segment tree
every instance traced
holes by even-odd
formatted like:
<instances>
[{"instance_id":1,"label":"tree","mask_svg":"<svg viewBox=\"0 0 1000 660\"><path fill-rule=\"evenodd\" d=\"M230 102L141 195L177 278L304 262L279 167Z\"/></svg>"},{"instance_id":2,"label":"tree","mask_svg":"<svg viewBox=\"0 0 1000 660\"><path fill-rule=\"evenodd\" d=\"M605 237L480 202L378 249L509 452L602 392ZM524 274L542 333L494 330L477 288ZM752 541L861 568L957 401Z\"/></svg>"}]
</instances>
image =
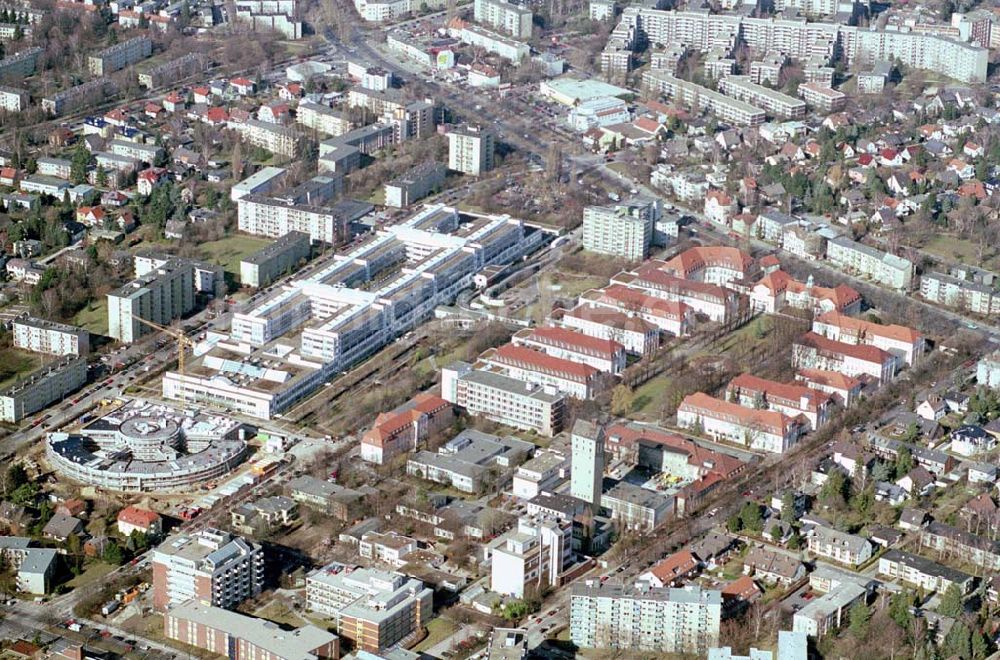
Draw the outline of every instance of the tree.
<instances>
[{"instance_id":1,"label":"tree","mask_svg":"<svg viewBox=\"0 0 1000 660\"><path fill-rule=\"evenodd\" d=\"M125 556L120 546L115 540L111 539L106 544L102 557L104 561L115 566L119 566L123 564L125 560Z\"/></svg>"},{"instance_id":2,"label":"tree","mask_svg":"<svg viewBox=\"0 0 1000 660\"><path fill-rule=\"evenodd\" d=\"M626 384L623 383L616 386L612 393L611 410L613 415L623 416L631 412L634 402L634 391Z\"/></svg>"},{"instance_id":3,"label":"tree","mask_svg":"<svg viewBox=\"0 0 1000 660\"><path fill-rule=\"evenodd\" d=\"M973 658L972 649L972 635L967 625L962 621L958 621L952 627L943 641L942 650L946 657Z\"/></svg>"},{"instance_id":4,"label":"tree","mask_svg":"<svg viewBox=\"0 0 1000 660\"><path fill-rule=\"evenodd\" d=\"M849 490L848 480L841 470L835 469L830 472L821 490L820 495L822 499L834 505L844 504L847 501Z\"/></svg>"},{"instance_id":5,"label":"tree","mask_svg":"<svg viewBox=\"0 0 1000 660\"><path fill-rule=\"evenodd\" d=\"M763 519L761 513L760 506L755 502L746 502L742 507L739 515L743 528L750 532L759 534L763 529Z\"/></svg>"},{"instance_id":6,"label":"tree","mask_svg":"<svg viewBox=\"0 0 1000 660\"><path fill-rule=\"evenodd\" d=\"M868 633L869 623L871 617L871 613L866 603L862 600L858 600L849 611L849 631L858 639L864 639Z\"/></svg>"},{"instance_id":7,"label":"tree","mask_svg":"<svg viewBox=\"0 0 1000 660\"><path fill-rule=\"evenodd\" d=\"M909 473L913 467L913 462L911 450L907 447L903 446L897 454L895 476L899 478Z\"/></svg>"},{"instance_id":8,"label":"tree","mask_svg":"<svg viewBox=\"0 0 1000 660\"><path fill-rule=\"evenodd\" d=\"M727 529L730 533L738 533L742 530L743 526L742 521L739 514L734 514L728 518L726 523Z\"/></svg>"},{"instance_id":9,"label":"tree","mask_svg":"<svg viewBox=\"0 0 1000 660\"><path fill-rule=\"evenodd\" d=\"M776 523L772 526L770 534L772 541L779 544L783 536L783 529L781 523Z\"/></svg>"},{"instance_id":10,"label":"tree","mask_svg":"<svg viewBox=\"0 0 1000 660\"><path fill-rule=\"evenodd\" d=\"M958 618L964 611L963 597L960 589L957 584L951 583L941 596L938 612L943 615L954 618Z\"/></svg>"},{"instance_id":11,"label":"tree","mask_svg":"<svg viewBox=\"0 0 1000 660\"><path fill-rule=\"evenodd\" d=\"M911 609L914 603L914 595L908 591L902 591L892 595L889 605L889 615L898 625L904 629L909 629L911 625L913 617Z\"/></svg>"},{"instance_id":12,"label":"tree","mask_svg":"<svg viewBox=\"0 0 1000 660\"><path fill-rule=\"evenodd\" d=\"M781 521L791 524L795 519L795 496L794 492L790 490L786 490L783 494L781 500Z\"/></svg>"}]
</instances>

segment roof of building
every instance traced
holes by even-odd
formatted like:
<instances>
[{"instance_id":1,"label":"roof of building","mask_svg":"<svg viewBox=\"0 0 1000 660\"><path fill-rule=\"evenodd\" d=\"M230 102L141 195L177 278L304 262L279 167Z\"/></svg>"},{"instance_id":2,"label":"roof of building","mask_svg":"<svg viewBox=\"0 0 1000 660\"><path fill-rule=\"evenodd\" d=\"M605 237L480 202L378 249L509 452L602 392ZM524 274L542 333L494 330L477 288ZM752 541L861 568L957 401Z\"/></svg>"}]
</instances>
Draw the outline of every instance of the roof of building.
<instances>
[{"instance_id":1,"label":"roof of building","mask_svg":"<svg viewBox=\"0 0 1000 660\"><path fill-rule=\"evenodd\" d=\"M135 506L128 506L120 511L117 517L117 521L133 525L139 527L147 528L153 525L161 519L160 515L153 511L139 508Z\"/></svg>"},{"instance_id":2,"label":"roof of building","mask_svg":"<svg viewBox=\"0 0 1000 660\"><path fill-rule=\"evenodd\" d=\"M737 248L720 246L696 246L688 249L666 262L662 268L684 278L688 278L693 274L707 267L719 267L731 269L744 275L750 271L754 264L754 260L752 256Z\"/></svg>"},{"instance_id":3,"label":"roof of building","mask_svg":"<svg viewBox=\"0 0 1000 660\"><path fill-rule=\"evenodd\" d=\"M912 328L893 324L878 324L855 317L848 316L837 311L830 311L819 316L815 322L831 325L839 328L843 332L853 335L861 339L868 335L877 336L910 344L916 343L922 339L922 335Z\"/></svg>"},{"instance_id":4,"label":"roof of building","mask_svg":"<svg viewBox=\"0 0 1000 660\"><path fill-rule=\"evenodd\" d=\"M549 346L563 348L592 356L610 358L617 352L625 349L618 341L589 336L579 332L563 328L543 326L520 331L515 334L515 338Z\"/></svg>"},{"instance_id":5,"label":"roof of building","mask_svg":"<svg viewBox=\"0 0 1000 660\"><path fill-rule=\"evenodd\" d=\"M811 331L804 334L794 342L798 345L803 345L820 351L842 355L863 361L881 365L891 360L892 356L883 350L871 345L859 345L836 341Z\"/></svg>"},{"instance_id":6,"label":"roof of building","mask_svg":"<svg viewBox=\"0 0 1000 660\"><path fill-rule=\"evenodd\" d=\"M793 419L782 413L776 411L746 408L738 404L716 398L704 393L699 392L686 396L678 409L702 415L709 415L717 419L723 419L734 423L780 434L784 436L788 431L789 427L797 423Z\"/></svg>"},{"instance_id":7,"label":"roof of building","mask_svg":"<svg viewBox=\"0 0 1000 660\"><path fill-rule=\"evenodd\" d=\"M727 387L727 392L753 393L760 394L769 401L773 402L778 400L782 403L802 409L815 410L831 401L830 395L818 390L794 383L783 383L763 378L747 373L743 373L731 380Z\"/></svg>"},{"instance_id":8,"label":"roof of building","mask_svg":"<svg viewBox=\"0 0 1000 660\"><path fill-rule=\"evenodd\" d=\"M662 584L670 584L675 580L685 576L696 570L699 566L699 562L692 552L685 550L680 550L665 558L650 568L648 572L655 576Z\"/></svg>"},{"instance_id":9,"label":"roof of building","mask_svg":"<svg viewBox=\"0 0 1000 660\"><path fill-rule=\"evenodd\" d=\"M501 365L549 374L580 382L587 382L600 373L597 369L591 366L552 356L530 348L507 344L482 354L484 360Z\"/></svg>"},{"instance_id":10,"label":"roof of building","mask_svg":"<svg viewBox=\"0 0 1000 660\"><path fill-rule=\"evenodd\" d=\"M336 641L338 636L312 625L306 625L294 630L284 630L274 623L192 600L169 608L167 615L196 622L227 633L234 638L244 640L257 647L285 660L314 660L318 657L315 651Z\"/></svg>"}]
</instances>

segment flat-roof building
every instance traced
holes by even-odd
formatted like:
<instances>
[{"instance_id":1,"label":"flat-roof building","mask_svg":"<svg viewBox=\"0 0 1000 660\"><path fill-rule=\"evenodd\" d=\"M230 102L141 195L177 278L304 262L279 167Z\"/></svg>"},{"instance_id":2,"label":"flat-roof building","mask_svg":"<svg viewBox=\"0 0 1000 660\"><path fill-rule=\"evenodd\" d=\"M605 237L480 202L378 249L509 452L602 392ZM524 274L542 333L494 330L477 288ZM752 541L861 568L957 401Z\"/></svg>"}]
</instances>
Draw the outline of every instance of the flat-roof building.
<instances>
[{"instance_id":1,"label":"flat-roof building","mask_svg":"<svg viewBox=\"0 0 1000 660\"><path fill-rule=\"evenodd\" d=\"M240 261L241 285L259 288L265 287L310 257L311 251L311 239L308 233L297 231L290 231L255 253Z\"/></svg>"}]
</instances>

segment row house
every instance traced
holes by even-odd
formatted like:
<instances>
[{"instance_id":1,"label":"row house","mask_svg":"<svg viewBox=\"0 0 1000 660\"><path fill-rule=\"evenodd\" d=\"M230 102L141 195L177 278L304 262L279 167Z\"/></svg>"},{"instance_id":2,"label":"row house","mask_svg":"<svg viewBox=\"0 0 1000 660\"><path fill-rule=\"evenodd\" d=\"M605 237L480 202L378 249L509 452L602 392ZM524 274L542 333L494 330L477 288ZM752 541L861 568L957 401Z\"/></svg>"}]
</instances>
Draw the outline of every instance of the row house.
<instances>
[{"instance_id":1,"label":"row house","mask_svg":"<svg viewBox=\"0 0 1000 660\"><path fill-rule=\"evenodd\" d=\"M920 531L920 544L922 548L937 552L940 557L960 560L993 572L1000 571L1000 542L936 521L933 521Z\"/></svg>"}]
</instances>

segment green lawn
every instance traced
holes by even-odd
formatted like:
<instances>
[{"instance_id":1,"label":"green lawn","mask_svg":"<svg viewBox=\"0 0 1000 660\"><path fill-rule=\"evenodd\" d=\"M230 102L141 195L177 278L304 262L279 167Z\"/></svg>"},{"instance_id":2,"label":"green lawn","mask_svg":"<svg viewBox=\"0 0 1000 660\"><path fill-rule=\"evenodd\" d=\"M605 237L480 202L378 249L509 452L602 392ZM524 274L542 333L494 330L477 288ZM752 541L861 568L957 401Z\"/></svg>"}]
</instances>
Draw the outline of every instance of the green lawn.
<instances>
[{"instance_id":1,"label":"green lawn","mask_svg":"<svg viewBox=\"0 0 1000 660\"><path fill-rule=\"evenodd\" d=\"M41 366L42 360L39 355L13 348L8 348L0 351L0 390L14 383L18 377L22 377Z\"/></svg>"},{"instance_id":2,"label":"green lawn","mask_svg":"<svg viewBox=\"0 0 1000 660\"><path fill-rule=\"evenodd\" d=\"M86 569L79 575L75 576L67 582L67 586L74 589L92 584L102 580L113 571L117 568L113 565L102 561L98 561L87 565Z\"/></svg>"},{"instance_id":3,"label":"green lawn","mask_svg":"<svg viewBox=\"0 0 1000 660\"><path fill-rule=\"evenodd\" d=\"M78 326L82 327L95 334L106 335L108 332L108 308L107 297L92 302L78 312L74 318L73 323Z\"/></svg>"},{"instance_id":4,"label":"green lawn","mask_svg":"<svg viewBox=\"0 0 1000 660\"><path fill-rule=\"evenodd\" d=\"M375 189L375 190L369 198L368 201L370 203L377 206L385 206L385 186L381 186Z\"/></svg>"},{"instance_id":5,"label":"green lawn","mask_svg":"<svg viewBox=\"0 0 1000 660\"><path fill-rule=\"evenodd\" d=\"M979 252L978 243L973 241L943 234L935 236L926 243L922 249L947 261L956 261L970 265L994 269L998 266L997 252L991 245L984 250L984 264L978 264Z\"/></svg>"},{"instance_id":6,"label":"green lawn","mask_svg":"<svg viewBox=\"0 0 1000 660\"><path fill-rule=\"evenodd\" d=\"M418 644L412 650L418 653L428 650L451 635L455 633L458 629L457 625L449 619L440 616L428 622L427 627L428 633L427 637Z\"/></svg>"},{"instance_id":7,"label":"green lawn","mask_svg":"<svg viewBox=\"0 0 1000 660\"><path fill-rule=\"evenodd\" d=\"M633 413L638 414L647 413L651 414L656 412L662 406L663 400L670 382L670 378L664 374L653 378L637 388L634 392L633 407Z\"/></svg>"},{"instance_id":8,"label":"green lawn","mask_svg":"<svg viewBox=\"0 0 1000 660\"><path fill-rule=\"evenodd\" d=\"M222 265L227 272L232 273L238 277L240 270L240 261L269 244L272 240L241 235L232 235L220 240L201 244L200 248L206 260Z\"/></svg>"}]
</instances>

